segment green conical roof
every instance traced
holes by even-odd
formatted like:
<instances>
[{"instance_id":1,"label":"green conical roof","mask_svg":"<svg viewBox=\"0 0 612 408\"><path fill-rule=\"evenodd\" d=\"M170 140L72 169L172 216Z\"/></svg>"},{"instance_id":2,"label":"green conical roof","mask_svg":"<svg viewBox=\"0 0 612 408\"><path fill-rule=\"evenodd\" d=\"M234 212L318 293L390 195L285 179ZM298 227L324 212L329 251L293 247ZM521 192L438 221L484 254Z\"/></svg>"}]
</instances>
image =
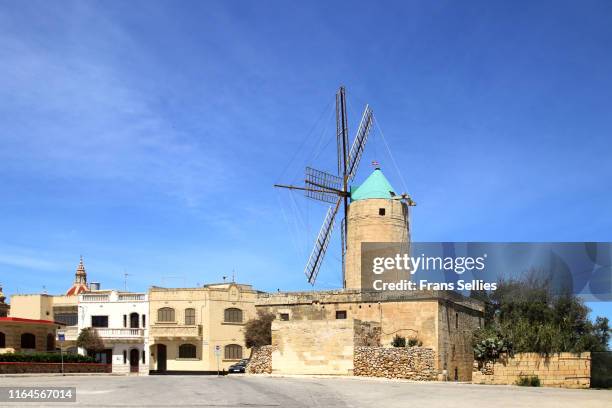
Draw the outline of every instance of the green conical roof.
<instances>
[{"instance_id":1,"label":"green conical roof","mask_svg":"<svg viewBox=\"0 0 612 408\"><path fill-rule=\"evenodd\" d=\"M357 200L383 198L389 199L396 194L393 188L380 169L376 168L370 176L358 187L351 187L351 200Z\"/></svg>"}]
</instances>

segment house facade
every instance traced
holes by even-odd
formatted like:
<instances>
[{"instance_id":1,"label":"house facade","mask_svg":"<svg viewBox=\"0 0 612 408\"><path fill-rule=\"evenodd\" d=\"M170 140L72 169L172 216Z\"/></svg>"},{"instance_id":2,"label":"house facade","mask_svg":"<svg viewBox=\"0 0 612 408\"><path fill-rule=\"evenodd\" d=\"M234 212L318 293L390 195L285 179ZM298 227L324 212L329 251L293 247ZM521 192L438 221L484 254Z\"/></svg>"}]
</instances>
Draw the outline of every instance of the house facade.
<instances>
[{"instance_id":1,"label":"house facade","mask_svg":"<svg viewBox=\"0 0 612 408\"><path fill-rule=\"evenodd\" d=\"M35 352L56 351L56 332L63 326L52 321L46 320L40 320L12 317L0 317L0 353L25 352Z\"/></svg>"},{"instance_id":2,"label":"house facade","mask_svg":"<svg viewBox=\"0 0 612 408\"><path fill-rule=\"evenodd\" d=\"M91 328L97 332L104 344L105 350L95 352L79 349L79 353L92 355L100 362L112 365L112 372L126 374L130 373L146 375L149 371L148 338L148 320L149 310L147 293L122 292L113 290L81 293L78 298L78 332L86 328Z\"/></svg>"},{"instance_id":3,"label":"house facade","mask_svg":"<svg viewBox=\"0 0 612 408\"><path fill-rule=\"evenodd\" d=\"M151 317L149 336L149 345L151 358L150 367L152 372L160 374L170 372L215 373L219 370L225 370L232 364L249 355L244 343L244 323L255 316L255 303L258 292L249 285L240 284L232 283L211 284L196 288L168 288L152 287L149 291L149 313Z\"/></svg>"}]
</instances>

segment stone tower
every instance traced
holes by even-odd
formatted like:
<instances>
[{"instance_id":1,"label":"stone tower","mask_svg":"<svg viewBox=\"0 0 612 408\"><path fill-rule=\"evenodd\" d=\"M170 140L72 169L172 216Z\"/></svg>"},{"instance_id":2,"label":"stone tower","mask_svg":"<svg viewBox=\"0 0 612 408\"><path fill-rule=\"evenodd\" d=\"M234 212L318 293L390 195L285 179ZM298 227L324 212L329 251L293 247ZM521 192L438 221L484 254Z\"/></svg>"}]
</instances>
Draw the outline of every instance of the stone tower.
<instances>
[{"instance_id":1,"label":"stone tower","mask_svg":"<svg viewBox=\"0 0 612 408\"><path fill-rule=\"evenodd\" d=\"M349 289L362 289L361 250L361 243L387 242L398 243L392 248L386 248L396 254L397 247L406 252L410 241L409 206L402 200L393 198L398 196L380 169L376 168L373 172L360 186L351 189L351 202L348 208L347 218L348 222L347 247L345 261L344 288ZM403 279L409 279L409 274L396 272L384 276L384 281L395 281ZM363 271L370 276L372 271Z\"/></svg>"}]
</instances>

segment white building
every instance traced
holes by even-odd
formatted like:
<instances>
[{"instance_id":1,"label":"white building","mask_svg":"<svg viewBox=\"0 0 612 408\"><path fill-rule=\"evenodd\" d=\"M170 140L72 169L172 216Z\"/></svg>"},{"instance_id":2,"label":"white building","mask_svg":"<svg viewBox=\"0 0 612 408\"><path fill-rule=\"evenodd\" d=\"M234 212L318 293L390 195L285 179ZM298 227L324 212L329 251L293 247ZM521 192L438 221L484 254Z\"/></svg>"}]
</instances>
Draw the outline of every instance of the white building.
<instances>
[{"instance_id":1,"label":"white building","mask_svg":"<svg viewBox=\"0 0 612 408\"><path fill-rule=\"evenodd\" d=\"M148 374L149 370L148 341L148 295L144 293L121 292L113 290L79 294L78 306L78 325L79 331L87 327L92 327L97 331L106 348L103 352L94 353L99 362L112 363L112 373L133 373ZM80 354L86 354L85 350L79 349Z\"/></svg>"}]
</instances>

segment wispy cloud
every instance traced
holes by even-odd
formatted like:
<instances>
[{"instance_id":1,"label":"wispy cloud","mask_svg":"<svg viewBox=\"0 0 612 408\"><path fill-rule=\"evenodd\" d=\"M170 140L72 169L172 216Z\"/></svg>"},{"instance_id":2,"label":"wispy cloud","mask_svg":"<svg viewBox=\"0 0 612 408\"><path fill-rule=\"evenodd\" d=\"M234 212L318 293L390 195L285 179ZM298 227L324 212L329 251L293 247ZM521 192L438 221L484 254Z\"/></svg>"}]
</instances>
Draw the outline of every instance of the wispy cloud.
<instances>
[{"instance_id":1,"label":"wispy cloud","mask_svg":"<svg viewBox=\"0 0 612 408\"><path fill-rule=\"evenodd\" d=\"M0 159L4 170L15 169L52 178L72 178L76 180L99 180L111 182L128 189L141 187L158 190L181 201L188 206L198 206L206 191L222 186L225 178L231 176L231 171L197 140L175 126L160 107L159 92L143 89L138 77L126 67L130 64L118 59L122 54L132 55L134 59L149 59L133 38L111 21L100 16L97 20L95 38L90 42L96 47L96 51L80 46L78 40L64 32L68 46L48 48L43 33L34 38L21 36L7 29L0 31L0 100L0 113L12 120L1 129ZM86 21L88 12L80 7L63 16L54 15L57 24L65 23L68 28L73 19Z\"/></svg>"}]
</instances>

